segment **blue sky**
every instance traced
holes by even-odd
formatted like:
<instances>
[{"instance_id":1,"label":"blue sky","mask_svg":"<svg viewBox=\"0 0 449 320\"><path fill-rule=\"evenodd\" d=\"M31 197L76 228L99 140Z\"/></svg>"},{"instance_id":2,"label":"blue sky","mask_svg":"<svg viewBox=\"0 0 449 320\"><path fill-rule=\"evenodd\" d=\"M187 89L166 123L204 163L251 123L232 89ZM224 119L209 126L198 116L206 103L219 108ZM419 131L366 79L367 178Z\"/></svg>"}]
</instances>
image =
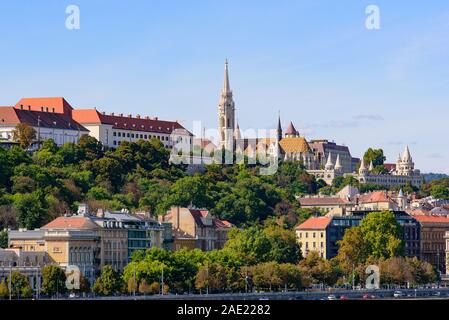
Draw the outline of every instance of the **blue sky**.
<instances>
[{"instance_id":1,"label":"blue sky","mask_svg":"<svg viewBox=\"0 0 449 320\"><path fill-rule=\"evenodd\" d=\"M22 97L63 96L76 108L96 107L101 110L154 116L181 121L189 129L193 120L201 120L208 128L217 126L217 105L222 84L224 59L229 58L230 78L241 128L275 128L279 109L285 127L290 119L306 138L324 138L348 145L354 156L359 156L370 146L383 148L389 161L393 161L408 143L417 167L426 172L432 171L449 173L448 123L449 79L449 4L446 0L420 1L358 1L354 0L264 1L259 0L121 1L3 0L0 4L0 105L12 105ZM381 16L381 30L366 30L365 25L365 8L371 4L378 5ZM81 13L80 30L65 29L66 7L72 4L78 5Z\"/></svg>"}]
</instances>

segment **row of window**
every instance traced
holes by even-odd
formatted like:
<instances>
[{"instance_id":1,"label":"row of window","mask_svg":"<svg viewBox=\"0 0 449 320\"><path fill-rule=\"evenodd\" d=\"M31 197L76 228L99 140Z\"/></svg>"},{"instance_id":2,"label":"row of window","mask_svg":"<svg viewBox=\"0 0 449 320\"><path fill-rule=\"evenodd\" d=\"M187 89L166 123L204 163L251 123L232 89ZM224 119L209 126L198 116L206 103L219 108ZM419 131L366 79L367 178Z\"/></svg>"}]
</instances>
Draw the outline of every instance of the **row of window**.
<instances>
[{"instance_id":1,"label":"row of window","mask_svg":"<svg viewBox=\"0 0 449 320\"><path fill-rule=\"evenodd\" d=\"M312 238L316 238L317 236L317 232L310 232ZM325 237L324 236L324 232L319 232L320 239L321 238ZM309 236L309 232L304 232L305 238L308 238ZM302 237L303 232L302 232L299 233L299 238L303 238Z\"/></svg>"},{"instance_id":2,"label":"row of window","mask_svg":"<svg viewBox=\"0 0 449 320\"><path fill-rule=\"evenodd\" d=\"M169 137L167 136L162 136L143 134L137 134L126 132L115 132L114 130L113 135L115 137L123 137L141 139L146 139L157 138L162 141L169 141Z\"/></svg>"},{"instance_id":3,"label":"row of window","mask_svg":"<svg viewBox=\"0 0 449 320\"><path fill-rule=\"evenodd\" d=\"M317 248L317 242L312 242L312 247L313 249ZM305 246L306 250L309 249L309 243L307 242L306 241ZM319 242L320 246L320 248L324 248L324 242Z\"/></svg>"}]
</instances>

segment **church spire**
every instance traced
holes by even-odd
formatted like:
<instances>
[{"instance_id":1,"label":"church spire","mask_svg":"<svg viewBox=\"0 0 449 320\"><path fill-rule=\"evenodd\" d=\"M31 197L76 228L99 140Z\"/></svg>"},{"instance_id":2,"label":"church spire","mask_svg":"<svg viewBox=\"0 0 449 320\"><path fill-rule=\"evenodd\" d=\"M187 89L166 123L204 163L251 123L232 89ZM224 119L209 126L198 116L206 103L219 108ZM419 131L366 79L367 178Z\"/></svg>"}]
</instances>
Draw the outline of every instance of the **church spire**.
<instances>
[{"instance_id":1,"label":"church spire","mask_svg":"<svg viewBox=\"0 0 449 320\"><path fill-rule=\"evenodd\" d=\"M233 100L232 93L230 89L229 80L228 62L226 58L225 64L224 77L224 85L222 90L218 107L218 125L220 136L220 149L224 148L227 150L232 150L233 135L235 130L235 104Z\"/></svg>"},{"instance_id":2,"label":"church spire","mask_svg":"<svg viewBox=\"0 0 449 320\"><path fill-rule=\"evenodd\" d=\"M227 58L225 61L224 84L223 91L223 93L227 93L231 92L230 88L229 79L228 62Z\"/></svg>"},{"instance_id":3,"label":"church spire","mask_svg":"<svg viewBox=\"0 0 449 320\"><path fill-rule=\"evenodd\" d=\"M282 129L280 116L280 112L279 111L278 119L277 134L277 138L279 142L282 138Z\"/></svg>"}]
</instances>

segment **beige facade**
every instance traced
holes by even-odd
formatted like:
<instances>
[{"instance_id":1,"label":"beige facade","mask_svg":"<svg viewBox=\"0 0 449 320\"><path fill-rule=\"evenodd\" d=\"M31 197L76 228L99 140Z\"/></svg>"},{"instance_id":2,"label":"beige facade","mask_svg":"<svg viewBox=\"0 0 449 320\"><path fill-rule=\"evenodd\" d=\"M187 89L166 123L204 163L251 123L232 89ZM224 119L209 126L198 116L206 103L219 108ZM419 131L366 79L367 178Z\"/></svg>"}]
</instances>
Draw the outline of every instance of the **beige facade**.
<instances>
[{"instance_id":1,"label":"beige facade","mask_svg":"<svg viewBox=\"0 0 449 320\"><path fill-rule=\"evenodd\" d=\"M204 251L208 251L222 248L227 239L227 235L232 226L229 222L218 219L212 216L208 210L200 209L192 209L188 208L172 207L170 211L162 218L164 222L168 222L172 224L174 237L173 242L173 249L178 250L182 248L198 248Z\"/></svg>"}]
</instances>

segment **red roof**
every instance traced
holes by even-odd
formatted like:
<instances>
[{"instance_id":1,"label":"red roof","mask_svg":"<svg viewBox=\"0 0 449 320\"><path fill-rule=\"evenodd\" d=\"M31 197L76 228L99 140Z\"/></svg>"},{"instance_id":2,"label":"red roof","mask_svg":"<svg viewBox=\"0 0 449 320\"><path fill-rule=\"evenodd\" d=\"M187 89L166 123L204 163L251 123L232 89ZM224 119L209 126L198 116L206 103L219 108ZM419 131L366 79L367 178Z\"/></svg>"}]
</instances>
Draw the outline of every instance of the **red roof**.
<instances>
[{"instance_id":1,"label":"red roof","mask_svg":"<svg viewBox=\"0 0 449 320\"><path fill-rule=\"evenodd\" d=\"M90 219L86 217L80 217L59 217L42 227L41 229L47 230L52 229L62 229L83 230L90 230L99 228L97 224Z\"/></svg>"},{"instance_id":2,"label":"red roof","mask_svg":"<svg viewBox=\"0 0 449 320\"><path fill-rule=\"evenodd\" d=\"M336 197L326 197L320 198L317 197L313 198L299 198L298 200L301 206L317 206L334 205L338 205L347 204L350 202L347 200L342 198Z\"/></svg>"},{"instance_id":3,"label":"red roof","mask_svg":"<svg viewBox=\"0 0 449 320\"><path fill-rule=\"evenodd\" d=\"M309 229L316 230L320 230L324 229L328 226L331 221L331 217L311 217L304 222L295 228L298 230L311 230Z\"/></svg>"},{"instance_id":4,"label":"red roof","mask_svg":"<svg viewBox=\"0 0 449 320\"><path fill-rule=\"evenodd\" d=\"M385 191L376 191L360 195L359 198L359 203L366 203L385 202L390 202L391 200L387 195Z\"/></svg>"},{"instance_id":5,"label":"red roof","mask_svg":"<svg viewBox=\"0 0 449 320\"><path fill-rule=\"evenodd\" d=\"M384 163L384 166L389 172L395 170L396 168L396 164L392 163Z\"/></svg>"},{"instance_id":6,"label":"red roof","mask_svg":"<svg viewBox=\"0 0 449 320\"><path fill-rule=\"evenodd\" d=\"M50 128L72 130L78 130L83 131L87 133L89 131L87 129L77 122L75 121L65 114L41 111L26 110L18 109L14 107L0 107L0 125L9 125L14 126L20 123L25 123L31 126L36 127L41 126L39 127ZM40 123L38 125L38 119Z\"/></svg>"},{"instance_id":7,"label":"red roof","mask_svg":"<svg viewBox=\"0 0 449 320\"><path fill-rule=\"evenodd\" d=\"M70 115L73 108L63 97L50 97L48 98L22 98L15 106L15 108L19 109L37 111L49 112L53 112Z\"/></svg>"},{"instance_id":8,"label":"red roof","mask_svg":"<svg viewBox=\"0 0 449 320\"><path fill-rule=\"evenodd\" d=\"M213 221L214 224L216 228L231 228L232 226L232 225L229 221L217 219L218 218L214 218Z\"/></svg>"},{"instance_id":9,"label":"red roof","mask_svg":"<svg viewBox=\"0 0 449 320\"><path fill-rule=\"evenodd\" d=\"M131 130L136 131L145 131L150 132L165 133L169 134L176 130L182 133L192 135L192 134L176 121L159 120L158 118L154 118L144 117L145 118L110 114L102 113L95 109L76 109L72 111L72 113L75 120L83 124L109 124L115 129Z\"/></svg>"},{"instance_id":10,"label":"red roof","mask_svg":"<svg viewBox=\"0 0 449 320\"><path fill-rule=\"evenodd\" d=\"M422 223L445 223L449 224L449 218L441 216L422 215L417 215L413 217L419 222Z\"/></svg>"}]
</instances>

